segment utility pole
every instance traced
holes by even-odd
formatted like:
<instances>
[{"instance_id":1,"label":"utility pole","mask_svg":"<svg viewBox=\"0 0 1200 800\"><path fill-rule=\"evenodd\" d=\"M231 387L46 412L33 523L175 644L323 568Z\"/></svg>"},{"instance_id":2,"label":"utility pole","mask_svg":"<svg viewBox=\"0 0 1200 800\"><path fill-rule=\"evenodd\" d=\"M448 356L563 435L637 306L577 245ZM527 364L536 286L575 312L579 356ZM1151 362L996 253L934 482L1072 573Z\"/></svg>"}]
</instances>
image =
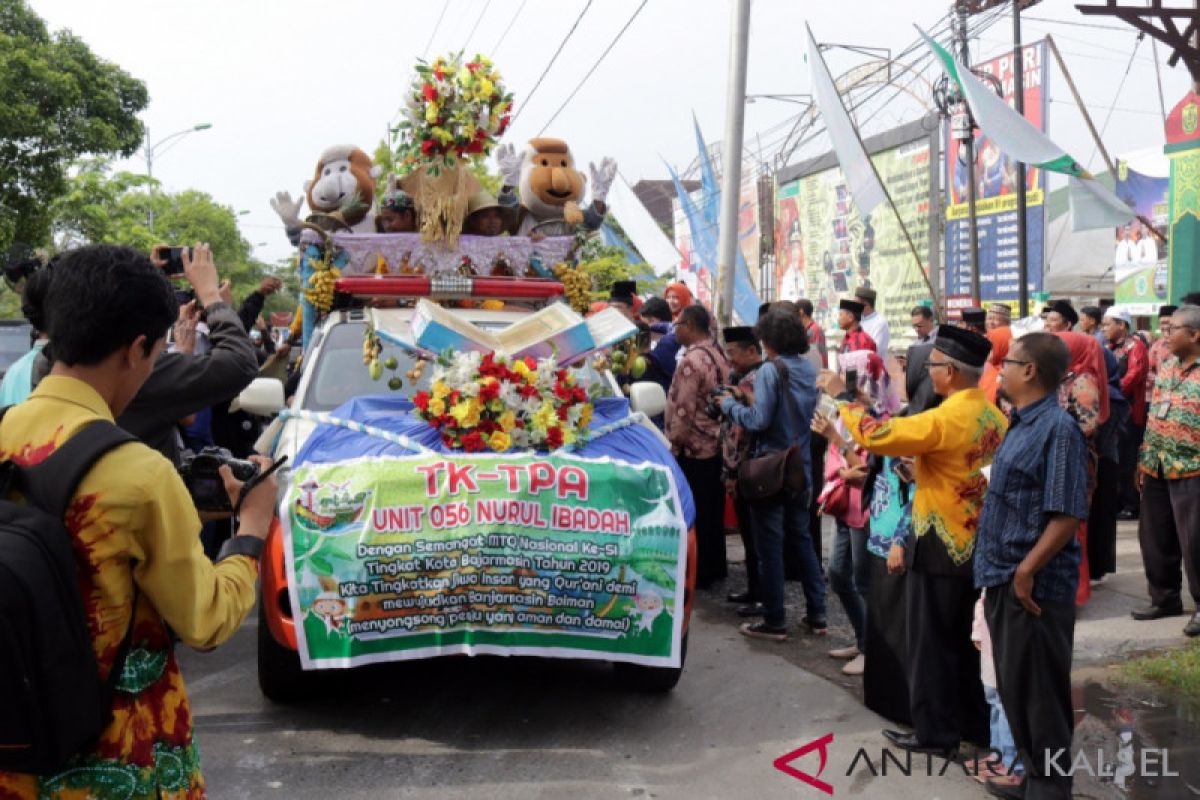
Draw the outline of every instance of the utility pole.
<instances>
[{"instance_id":1,"label":"utility pole","mask_svg":"<svg viewBox=\"0 0 1200 800\"><path fill-rule=\"evenodd\" d=\"M978 227L976 205L976 177L975 166L974 123L963 99L962 105L966 118L965 130L959 130L960 148L965 150L966 154L970 250L971 285L972 303L982 305L979 264ZM970 69L970 58L968 32L968 22L969 8L963 0L956 3L957 29L960 51L960 60L964 67Z\"/></svg>"},{"instance_id":2,"label":"utility pole","mask_svg":"<svg viewBox=\"0 0 1200 800\"><path fill-rule=\"evenodd\" d=\"M740 197L750 10L750 0L733 0L732 28L727 95L726 128L723 143L722 193L721 197L717 270L717 292L716 315L721 327L731 326L734 300L734 276L738 243L738 209Z\"/></svg>"},{"instance_id":3,"label":"utility pole","mask_svg":"<svg viewBox=\"0 0 1200 800\"><path fill-rule=\"evenodd\" d=\"M1027 208L1026 164L1022 161L1017 161L1017 224L1018 246L1019 318L1024 319L1028 316L1029 308L1028 277ZM1024 114L1023 46L1022 42L1020 16L1022 0L1012 0L1014 51L1014 93L1015 109L1023 118Z\"/></svg>"}]
</instances>

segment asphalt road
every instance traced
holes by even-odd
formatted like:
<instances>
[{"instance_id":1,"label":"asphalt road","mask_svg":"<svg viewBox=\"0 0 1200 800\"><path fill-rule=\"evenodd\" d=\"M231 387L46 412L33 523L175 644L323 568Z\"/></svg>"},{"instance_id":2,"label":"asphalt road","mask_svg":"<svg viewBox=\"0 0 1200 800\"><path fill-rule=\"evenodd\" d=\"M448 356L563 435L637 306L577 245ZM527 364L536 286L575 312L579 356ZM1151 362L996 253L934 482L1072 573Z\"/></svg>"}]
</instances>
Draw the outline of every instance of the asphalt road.
<instances>
[{"instance_id":1,"label":"asphalt road","mask_svg":"<svg viewBox=\"0 0 1200 800\"><path fill-rule=\"evenodd\" d=\"M737 633L729 608L711 597L702 597L692 624L687 667L677 689L666 695L631 694L616 684L608 664L531 659L451 658L340 672L306 704L280 707L261 696L256 683L254 614L232 641L208 655L179 650L194 710L203 767L211 798L572 798L822 798L830 795L772 766L776 759L832 732L824 770L817 749L795 760L795 768L831 785L836 796L950 798L981 798L987 795L955 765L920 757L905 777L892 763L886 776L881 773L883 722L844 689L794 665L799 649L828 649L829 641L798 635L786 643L751 642Z\"/></svg>"}]
</instances>

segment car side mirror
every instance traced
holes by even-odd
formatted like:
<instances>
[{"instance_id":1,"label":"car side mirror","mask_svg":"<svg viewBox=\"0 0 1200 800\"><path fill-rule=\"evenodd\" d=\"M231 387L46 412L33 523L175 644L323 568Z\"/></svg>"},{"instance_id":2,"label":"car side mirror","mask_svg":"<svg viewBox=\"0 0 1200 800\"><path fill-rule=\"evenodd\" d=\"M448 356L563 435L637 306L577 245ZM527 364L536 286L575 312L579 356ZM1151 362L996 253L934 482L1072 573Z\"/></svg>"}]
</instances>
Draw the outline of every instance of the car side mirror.
<instances>
[{"instance_id":1,"label":"car side mirror","mask_svg":"<svg viewBox=\"0 0 1200 800\"><path fill-rule=\"evenodd\" d=\"M256 378L230 403L230 411L241 410L253 415L262 416L271 416L277 414L285 408L284 384L276 378Z\"/></svg>"},{"instance_id":2,"label":"car side mirror","mask_svg":"<svg viewBox=\"0 0 1200 800\"><path fill-rule=\"evenodd\" d=\"M642 413L649 417L658 416L664 412L666 405L666 395L664 389L658 383L647 381L633 383L630 388L630 406L633 411Z\"/></svg>"}]
</instances>

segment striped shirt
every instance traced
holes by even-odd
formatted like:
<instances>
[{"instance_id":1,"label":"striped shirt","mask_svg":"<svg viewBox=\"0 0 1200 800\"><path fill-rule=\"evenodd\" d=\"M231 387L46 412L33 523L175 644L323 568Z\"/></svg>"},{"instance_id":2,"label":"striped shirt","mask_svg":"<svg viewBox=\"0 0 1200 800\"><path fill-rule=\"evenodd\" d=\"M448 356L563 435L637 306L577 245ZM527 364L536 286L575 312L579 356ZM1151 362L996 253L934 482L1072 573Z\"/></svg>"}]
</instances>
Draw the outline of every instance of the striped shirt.
<instances>
[{"instance_id":1,"label":"striped shirt","mask_svg":"<svg viewBox=\"0 0 1200 800\"><path fill-rule=\"evenodd\" d=\"M1041 538L1050 515L1061 514L1086 520L1088 507L1087 474L1087 446L1078 424L1059 406L1055 395L1051 395L1013 412L1006 437L996 454L979 524L975 550L974 573L976 587L985 588L1009 583L1018 566ZM1034 578L1033 598L1048 602L1074 603L1077 588L1081 550L1078 539L1073 537Z\"/></svg>"}]
</instances>

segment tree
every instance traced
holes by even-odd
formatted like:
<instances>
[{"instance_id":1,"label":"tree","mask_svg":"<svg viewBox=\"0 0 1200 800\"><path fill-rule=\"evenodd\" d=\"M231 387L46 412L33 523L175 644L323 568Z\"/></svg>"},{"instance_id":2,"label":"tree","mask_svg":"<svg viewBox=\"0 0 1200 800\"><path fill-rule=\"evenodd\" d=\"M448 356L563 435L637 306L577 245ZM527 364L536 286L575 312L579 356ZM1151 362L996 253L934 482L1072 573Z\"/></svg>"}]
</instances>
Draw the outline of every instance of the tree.
<instances>
[{"instance_id":1,"label":"tree","mask_svg":"<svg viewBox=\"0 0 1200 800\"><path fill-rule=\"evenodd\" d=\"M145 133L137 115L149 102L145 85L115 65L94 55L83 41L66 30L49 34L44 21L33 12L23 0L0 0L0 253L15 240L37 246L49 243L52 202L66 191L68 167L83 155L131 155L139 146Z\"/></svg>"},{"instance_id":2,"label":"tree","mask_svg":"<svg viewBox=\"0 0 1200 800\"><path fill-rule=\"evenodd\" d=\"M157 191L158 182L148 177L126 172L110 173L110 164L102 159L90 159L80 163L74 175L68 177L65 193L51 205L53 242L58 250L89 243L121 244L148 251L157 244L192 245L197 242L207 242L211 247L221 277L232 282L236 302L255 289L264 277L277 271L252 258L250 244L241 236L234 211L217 203L206 193L190 190L172 194ZM268 310L289 310L295 307L295 296L271 297ZM150 226L151 209L154 217L153 230Z\"/></svg>"}]
</instances>

